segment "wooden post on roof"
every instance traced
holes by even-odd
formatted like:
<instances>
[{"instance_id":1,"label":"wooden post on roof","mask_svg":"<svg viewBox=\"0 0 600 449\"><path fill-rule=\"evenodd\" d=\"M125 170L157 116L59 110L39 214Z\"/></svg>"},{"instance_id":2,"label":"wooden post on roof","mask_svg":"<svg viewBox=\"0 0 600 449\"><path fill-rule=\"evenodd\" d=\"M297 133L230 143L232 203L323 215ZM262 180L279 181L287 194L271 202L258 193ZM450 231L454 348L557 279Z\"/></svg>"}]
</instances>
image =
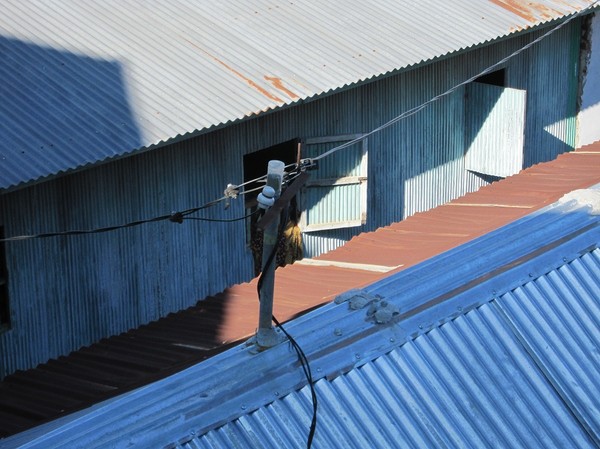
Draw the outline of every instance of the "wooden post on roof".
<instances>
[{"instance_id":1,"label":"wooden post on roof","mask_svg":"<svg viewBox=\"0 0 600 449\"><path fill-rule=\"evenodd\" d=\"M276 255L278 239L278 234L281 213L306 182L309 176L306 172L302 172L273 204L257 224L257 228L263 231L263 254L262 258L263 270L261 275L259 297L260 301L259 318L259 324L256 334L255 340L258 347L264 349L271 347L282 341L282 337L273 329L272 325L276 260ZM277 188L281 189L281 180L270 179L268 174L267 179L267 186L272 187L278 197Z\"/></svg>"},{"instance_id":2,"label":"wooden post on roof","mask_svg":"<svg viewBox=\"0 0 600 449\"><path fill-rule=\"evenodd\" d=\"M280 210L277 214L274 211L269 214L272 218L268 225L263 227L262 273L260 279L260 284L259 297L260 301L259 318L259 324L256 335L256 342L259 347L264 348L272 347L281 341L281 339L272 326L274 285L274 280L276 264L276 257L278 233L280 218ZM284 163L280 161L269 161L268 165L267 180L267 186L274 190L274 199L277 200L281 193L282 182L284 167Z\"/></svg>"}]
</instances>

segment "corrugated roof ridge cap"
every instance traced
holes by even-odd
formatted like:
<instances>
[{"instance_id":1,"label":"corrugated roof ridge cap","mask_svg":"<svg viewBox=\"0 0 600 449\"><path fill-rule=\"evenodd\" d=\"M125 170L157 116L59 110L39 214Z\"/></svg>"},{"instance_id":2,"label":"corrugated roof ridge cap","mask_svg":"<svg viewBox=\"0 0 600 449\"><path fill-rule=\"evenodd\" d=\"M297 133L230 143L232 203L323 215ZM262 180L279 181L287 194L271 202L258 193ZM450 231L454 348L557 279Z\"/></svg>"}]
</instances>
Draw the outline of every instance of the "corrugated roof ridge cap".
<instances>
[{"instance_id":1,"label":"corrugated roof ridge cap","mask_svg":"<svg viewBox=\"0 0 600 449\"><path fill-rule=\"evenodd\" d=\"M580 189L569 192L561 197L558 202L559 204L568 206L574 209L584 208L590 215L600 215L600 184L599 184L590 188Z\"/></svg>"}]
</instances>

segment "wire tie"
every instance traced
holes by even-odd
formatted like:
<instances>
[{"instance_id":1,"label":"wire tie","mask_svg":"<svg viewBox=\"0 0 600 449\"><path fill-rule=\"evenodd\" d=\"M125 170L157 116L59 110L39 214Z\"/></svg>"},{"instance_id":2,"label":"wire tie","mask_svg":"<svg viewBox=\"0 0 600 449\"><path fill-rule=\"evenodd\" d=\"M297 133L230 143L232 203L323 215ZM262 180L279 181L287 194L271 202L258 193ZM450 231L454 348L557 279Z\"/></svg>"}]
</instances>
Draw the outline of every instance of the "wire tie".
<instances>
[{"instance_id":1,"label":"wire tie","mask_svg":"<svg viewBox=\"0 0 600 449\"><path fill-rule=\"evenodd\" d=\"M182 224L184 220L184 217L182 213L180 212L172 212L171 216L169 217L169 221L176 223Z\"/></svg>"},{"instance_id":2,"label":"wire tie","mask_svg":"<svg viewBox=\"0 0 600 449\"><path fill-rule=\"evenodd\" d=\"M226 199L225 205L225 209L228 209L230 206L230 201L232 198L236 200L239 193L239 187L233 184L229 183L224 191L224 195Z\"/></svg>"},{"instance_id":3,"label":"wire tie","mask_svg":"<svg viewBox=\"0 0 600 449\"><path fill-rule=\"evenodd\" d=\"M239 189L236 185L229 183L224 191L224 196L228 198L231 198L236 199L239 193Z\"/></svg>"}]
</instances>

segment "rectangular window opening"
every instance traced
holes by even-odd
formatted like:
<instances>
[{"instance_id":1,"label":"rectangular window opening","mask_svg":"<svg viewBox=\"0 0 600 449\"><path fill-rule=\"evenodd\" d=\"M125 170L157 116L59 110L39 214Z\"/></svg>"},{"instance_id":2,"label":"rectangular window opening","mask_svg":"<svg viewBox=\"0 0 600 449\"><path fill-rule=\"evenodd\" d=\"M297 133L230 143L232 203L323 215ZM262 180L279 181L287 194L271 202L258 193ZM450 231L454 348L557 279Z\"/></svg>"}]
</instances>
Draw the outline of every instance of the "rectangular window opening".
<instances>
[{"instance_id":1,"label":"rectangular window opening","mask_svg":"<svg viewBox=\"0 0 600 449\"><path fill-rule=\"evenodd\" d=\"M299 139L293 139L288 141L260 150L245 155L243 160L244 176L244 183L254 180L266 174L269 160L281 160L286 166L296 162L298 157L298 147ZM261 271L262 265L262 235L256 231L256 226L261 214L256 212L258 207L257 196L260 193L260 188L265 185L265 180L253 182L245 186L244 190L249 191L255 189L259 189L243 196L247 215L252 214L251 218L246 222L246 240L253 254L255 270L256 275ZM284 265L283 261L279 261L279 252L278 254L278 265Z\"/></svg>"},{"instance_id":2,"label":"rectangular window opening","mask_svg":"<svg viewBox=\"0 0 600 449\"><path fill-rule=\"evenodd\" d=\"M478 78L465 86L465 169L488 182L518 173L523 167L526 106L527 92L522 89L511 88L506 86L506 69L501 69L490 73Z\"/></svg>"},{"instance_id":3,"label":"rectangular window opening","mask_svg":"<svg viewBox=\"0 0 600 449\"><path fill-rule=\"evenodd\" d=\"M303 233L326 231L345 228L359 227L366 224L367 214L368 139L363 139L320 160L317 169L311 173L311 177L303 189L300 207L302 211L300 222ZM303 146L303 157L315 158L339 146L360 138L361 134L326 136L305 139Z\"/></svg>"},{"instance_id":4,"label":"rectangular window opening","mask_svg":"<svg viewBox=\"0 0 600 449\"><path fill-rule=\"evenodd\" d=\"M474 82L502 87L506 87L506 69L501 69L496 71L491 72L475 79Z\"/></svg>"}]
</instances>

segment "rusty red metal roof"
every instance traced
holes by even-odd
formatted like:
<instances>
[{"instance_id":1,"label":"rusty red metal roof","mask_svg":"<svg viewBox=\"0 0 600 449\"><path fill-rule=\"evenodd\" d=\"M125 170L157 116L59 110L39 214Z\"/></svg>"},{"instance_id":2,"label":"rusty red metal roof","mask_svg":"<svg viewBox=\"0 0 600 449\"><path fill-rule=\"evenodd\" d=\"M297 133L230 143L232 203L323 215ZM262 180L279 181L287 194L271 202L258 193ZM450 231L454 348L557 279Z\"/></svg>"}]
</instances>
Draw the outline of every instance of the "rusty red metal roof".
<instances>
[{"instance_id":1,"label":"rusty red metal roof","mask_svg":"<svg viewBox=\"0 0 600 449\"><path fill-rule=\"evenodd\" d=\"M553 161L536 165L518 174L427 212L417 214L401 222L355 237L344 246L310 261L303 261L277 270L275 286L275 314L280 321L286 321L331 300L340 293L369 284L492 231L558 200L566 193L600 183L600 141L563 155ZM7 436L48 421L171 374L223 351L254 333L258 320L257 279L249 283L234 286L220 294L201 301L195 306L115 337L109 338L33 369L12 374L0 383L0 437Z\"/></svg>"},{"instance_id":2,"label":"rusty red metal roof","mask_svg":"<svg viewBox=\"0 0 600 449\"><path fill-rule=\"evenodd\" d=\"M275 290L275 314L280 320L287 320L304 310L332 300L336 295L352 288L358 288L382 278L394 271L402 270L489 232L556 201L567 192L600 183L600 141L573 152L564 154L553 161L536 165L504 180L486 186L449 203L371 232L361 234L339 248L316 258L324 265L315 266L298 263L278 269ZM257 280L230 288L223 322L220 327L219 338L223 341L230 341L253 334L258 320L256 285ZM391 269L386 272L371 271L376 266ZM343 268L348 264L355 264L354 268Z\"/></svg>"}]
</instances>

